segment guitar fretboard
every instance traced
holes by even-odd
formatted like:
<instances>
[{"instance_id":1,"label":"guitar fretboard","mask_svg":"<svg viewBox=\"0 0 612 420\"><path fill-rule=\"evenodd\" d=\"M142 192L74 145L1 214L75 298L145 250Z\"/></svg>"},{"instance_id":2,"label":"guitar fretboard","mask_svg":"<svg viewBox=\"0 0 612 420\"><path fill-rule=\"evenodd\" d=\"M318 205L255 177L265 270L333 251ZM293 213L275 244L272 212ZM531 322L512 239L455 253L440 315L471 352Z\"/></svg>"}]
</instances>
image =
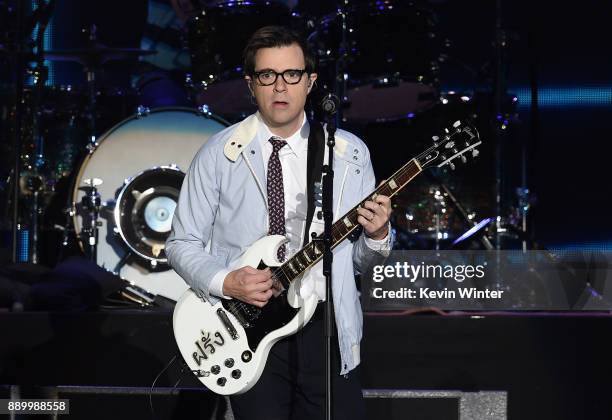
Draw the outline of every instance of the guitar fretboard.
<instances>
[{"instance_id":1,"label":"guitar fretboard","mask_svg":"<svg viewBox=\"0 0 612 420\"><path fill-rule=\"evenodd\" d=\"M332 248L334 248L350 235L359 225L357 221L358 215L357 209L363 206L366 201L370 200L374 201L378 195L383 195L392 197L400 191L415 177L422 171L416 159L413 159L397 171L374 191L332 225ZM280 281L285 288L306 270L318 262L323 256L323 243L320 241L312 241L295 254L282 265L273 270L274 277Z\"/></svg>"}]
</instances>

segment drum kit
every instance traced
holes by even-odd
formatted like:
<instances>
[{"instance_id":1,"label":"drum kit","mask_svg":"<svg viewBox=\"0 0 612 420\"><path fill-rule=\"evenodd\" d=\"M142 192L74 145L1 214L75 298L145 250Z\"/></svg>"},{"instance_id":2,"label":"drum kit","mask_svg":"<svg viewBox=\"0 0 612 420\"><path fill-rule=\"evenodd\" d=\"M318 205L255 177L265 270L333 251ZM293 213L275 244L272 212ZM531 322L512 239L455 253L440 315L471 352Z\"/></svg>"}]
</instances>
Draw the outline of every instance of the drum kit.
<instances>
[{"instance_id":1,"label":"drum kit","mask_svg":"<svg viewBox=\"0 0 612 420\"><path fill-rule=\"evenodd\" d=\"M69 246L72 237L80 250L93 261L150 293L175 300L187 287L176 273L168 267L164 247L184 174L197 150L213 135L256 109L242 78L242 50L250 34L260 27L270 24L289 25L306 33L319 63L319 91L335 91L342 100L341 121L346 125L391 122L417 116L437 106L440 100L439 71L449 42L438 36L434 11L417 1L345 1L325 15L310 15L306 8L290 10L284 3L267 0L217 2L214 6L202 8L186 22L185 31L192 67L184 85L195 102L192 107L164 107L151 109L138 105L138 96L101 92L97 82L97 73L107 61L135 59L155 52L146 50L104 47L95 41L95 27L90 30L90 48L56 51L41 51L40 59L79 62L86 76L87 84L84 92L70 86L46 87L44 76L25 92L26 116L38 130L34 133L23 130L21 156L22 211L19 227L30 230L29 262L40 262L39 248L56 251L44 262L52 264L59 247L50 243L38 243L39 218L43 220L43 230L59 230L63 247ZM408 202L398 199L396 213L402 216L394 222L399 230L429 241L458 236L462 228L448 195L439 186L421 187L419 199ZM136 113L125 112L132 107Z\"/></svg>"}]
</instances>

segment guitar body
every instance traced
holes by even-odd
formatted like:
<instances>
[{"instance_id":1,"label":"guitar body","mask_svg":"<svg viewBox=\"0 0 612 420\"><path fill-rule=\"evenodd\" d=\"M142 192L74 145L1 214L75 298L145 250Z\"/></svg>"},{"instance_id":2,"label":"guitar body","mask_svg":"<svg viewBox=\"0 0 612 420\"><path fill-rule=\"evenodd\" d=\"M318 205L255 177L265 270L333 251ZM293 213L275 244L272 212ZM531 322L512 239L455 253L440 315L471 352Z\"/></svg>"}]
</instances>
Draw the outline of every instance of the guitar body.
<instances>
[{"instance_id":1,"label":"guitar body","mask_svg":"<svg viewBox=\"0 0 612 420\"><path fill-rule=\"evenodd\" d=\"M247 391L257 382L264 368L270 348L279 340L296 332L308 322L314 313L318 300L315 295L303 300L298 294L301 281L297 278L287 290L276 297L272 297L262 309L234 299L223 299L214 305L196 295L194 291L190 289L183 294L175 306L173 317L173 326L175 338L182 356L189 367L203 384L213 392L224 395L239 394ZM273 267L281 265L276 258L278 247L288 240L284 237L277 234L263 238L254 243L243 255L235 265L237 267L249 266L257 268Z\"/></svg>"}]
</instances>

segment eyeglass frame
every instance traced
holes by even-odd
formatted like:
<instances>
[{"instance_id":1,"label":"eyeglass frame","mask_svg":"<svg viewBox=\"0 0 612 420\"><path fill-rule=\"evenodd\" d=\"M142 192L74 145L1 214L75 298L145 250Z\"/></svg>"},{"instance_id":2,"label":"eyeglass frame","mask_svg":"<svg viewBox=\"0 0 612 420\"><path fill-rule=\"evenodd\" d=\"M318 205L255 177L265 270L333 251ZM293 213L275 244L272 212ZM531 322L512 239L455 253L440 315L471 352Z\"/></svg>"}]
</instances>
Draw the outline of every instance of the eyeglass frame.
<instances>
[{"instance_id":1,"label":"eyeglass frame","mask_svg":"<svg viewBox=\"0 0 612 420\"><path fill-rule=\"evenodd\" d=\"M309 73L307 69L287 69L280 73L275 71L271 69L267 69L260 71L256 71L252 73L252 77L254 77L261 86L269 86L273 85L277 82L279 74L285 83L291 85L295 85L300 83L305 73ZM296 72L300 72L300 76L299 80L293 83L287 81L284 74L291 71ZM259 77L262 73L274 73L275 76L274 81L268 84L264 84Z\"/></svg>"}]
</instances>

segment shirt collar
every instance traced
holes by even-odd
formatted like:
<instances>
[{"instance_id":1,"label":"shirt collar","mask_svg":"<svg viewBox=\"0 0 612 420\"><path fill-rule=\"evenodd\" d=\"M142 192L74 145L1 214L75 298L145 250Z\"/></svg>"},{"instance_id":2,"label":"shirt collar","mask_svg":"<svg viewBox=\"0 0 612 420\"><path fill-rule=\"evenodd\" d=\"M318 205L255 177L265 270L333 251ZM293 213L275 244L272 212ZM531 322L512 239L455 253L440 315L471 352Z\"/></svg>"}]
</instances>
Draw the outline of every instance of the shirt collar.
<instances>
[{"instance_id":1,"label":"shirt collar","mask_svg":"<svg viewBox=\"0 0 612 420\"><path fill-rule=\"evenodd\" d=\"M310 126L305 112L304 111L302 124L299 130L287 138L284 139L292 153L295 153L298 158L306 158L307 156L308 139L310 131ZM270 130L268 126L264 122L258 111L257 115L259 123L257 135L259 143L262 148L269 144L268 140L275 135ZM271 148L271 143L269 147Z\"/></svg>"}]
</instances>

